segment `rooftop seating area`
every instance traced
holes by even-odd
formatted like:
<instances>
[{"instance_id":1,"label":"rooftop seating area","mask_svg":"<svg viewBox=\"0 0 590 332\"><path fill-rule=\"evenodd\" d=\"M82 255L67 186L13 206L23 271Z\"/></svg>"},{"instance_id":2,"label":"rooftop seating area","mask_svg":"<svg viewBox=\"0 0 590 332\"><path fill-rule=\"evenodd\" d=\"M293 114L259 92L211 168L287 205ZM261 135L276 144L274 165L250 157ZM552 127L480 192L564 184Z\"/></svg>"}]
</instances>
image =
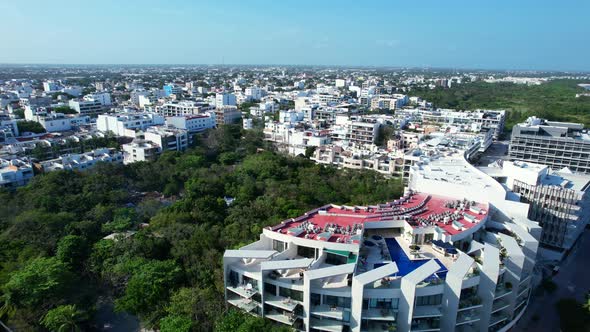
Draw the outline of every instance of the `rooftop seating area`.
<instances>
[{"instance_id":1,"label":"rooftop seating area","mask_svg":"<svg viewBox=\"0 0 590 332\"><path fill-rule=\"evenodd\" d=\"M484 219L488 206L484 204L466 200L457 200L446 197L436 196L413 192L409 192L397 200L383 204L367 206L349 206L327 205L309 212L297 218L286 220L280 224L269 229L280 233L303 238L330 242L360 244L360 234L362 234L365 222L373 222L399 220L404 220L414 227L438 227L441 231L454 235L470 228Z\"/></svg>"}]
</instances>

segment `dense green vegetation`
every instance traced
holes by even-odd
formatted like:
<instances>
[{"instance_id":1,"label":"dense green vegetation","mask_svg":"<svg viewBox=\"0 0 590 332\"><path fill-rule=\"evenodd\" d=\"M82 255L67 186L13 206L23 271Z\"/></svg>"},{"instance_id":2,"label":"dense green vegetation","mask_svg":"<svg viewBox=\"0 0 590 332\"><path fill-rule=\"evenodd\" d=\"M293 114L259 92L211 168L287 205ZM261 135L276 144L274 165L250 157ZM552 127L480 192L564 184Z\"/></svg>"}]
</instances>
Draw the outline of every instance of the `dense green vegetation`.
<instances>
[{"instance_id":1,"label":"dense green vegetation","mask_svg":"<svg viewBox=\"0 0 590 332\"><path fill-rule=\"evenodd\" d=\"M12 111L13 115L18 119L23 119L25 118L24 109L19 108Z\"/></svg>"},{"instance_id":2,"label":"dense green vegetation","mask_svg":"<svg viewBox=\"0 0 590 332\"><path fill-rule=\"evenodd\" d=\"M35 133L42 133L46 132L45 128L38 122L34 121L23 120L25 121L18 121L17 124L18 129L20 133L30 132Z\"/></svg>"},{"instance_id":3,"label":"dense green vegetation","mask_svg":"<svg viewBox=\"0 0 590 332\"><path fill-rule=\"evenodd\" d=\"M84 173L57 171L35 177L28 186L20 188L15 193L0 191L0 318L19 331L52 330L94 330L97 324L94 317L98 297L112 300L115 309L137 315L144 325L166 331L261 331L271 329L268 321L248 315L226 310L223 300L222 254L226 248L236 248L257 239L262 228L326 203L368 204L391 200L401 194L401 183L395 179L386 179L373 172L344 171L318 165L303 157L292 158L276 154L264 143L260 132L243 130L238 126L224 126L199 138L195 148L185 153L165 153L156 162L127 165L101 165ZM234 197L235 201L230 207L225 203L224 196ZM102 239L113 232L119 233L114 240Z\"/></svg>"},{"instance_id":4,"label":"dense green vegetation","mask_svg":"<svg viewBox=\"0 0 590 332\"><path fill-rule=\"evenodd\" d=\"M471 110L479 108L488 109L504 109L508 111L505 127L506 131L511 131L512 126L530 116L534 115L556 121L580 122L590 127L590 97L575 98L576 93L585 92L583 88L577 86L581 81L563 79L551 81L545 84L535 86L531 86L508 83L491 83L479 82L467 84L458 84L449 89L439 88L431 89L414 89L411 93L434 103L435 107Z\"/></svg>"},{"instance_id":5,"label":"dense green vegetation","mask_svg":"<svg viewBox=\"0 0 590 332\"><path fill-rule=\"evenodd\" d=\"M78 114L78 112L70 107L68 106L60 106L56 107L52 110L58 113L69 114Z\"/></svg>"}]
</instances>

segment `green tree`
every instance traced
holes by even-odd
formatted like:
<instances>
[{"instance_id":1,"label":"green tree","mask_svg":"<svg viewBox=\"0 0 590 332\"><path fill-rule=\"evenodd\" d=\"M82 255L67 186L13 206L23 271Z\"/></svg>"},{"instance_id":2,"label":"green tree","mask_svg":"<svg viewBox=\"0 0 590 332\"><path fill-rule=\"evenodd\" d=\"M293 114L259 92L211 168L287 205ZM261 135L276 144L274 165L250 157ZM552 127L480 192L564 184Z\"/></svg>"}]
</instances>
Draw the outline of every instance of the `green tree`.
<instances>
[{"instance_id":1,"label":"green tree","mask_svg":"<svg viewBox=\"0 0 590 332\"><path fill-rule=\"evenodd\" d=\"M20 109L16 109L12 112L15 117L19 119L24 119L25 117L24 110L19 108Z\"/></svg>"},{"instance_id":2,"label":"green tree","mask_svg":"<svg viewBox=\"0 0 590 332\"><path fill-rule=\"evenodd\" d=\"M68 106L60 106L53 108L53 112L54 111L58 113L69 114L78 114L78 112L70 107Z\"/></svg>"},{"instance_id":3,"label":"green tree","mask_svg":"<svg viewBox=\"0 0 590 332\"><path fill-rule=\"evenodd\" d=\"M151 260L142 262L131 267L131 276L125 290L124 296L115 301L115 307L117 311L126 311L143 316L147 316L151 314L155 308L159 307L168 300L169 294L175 286L181 274L180 268L172 261L159 261Z\"/></svg>"},{"instance_id":4,"label":"green tree","mask_svg":"<svg viewBox=\"0 0 590 332\"><path fill-rule=\"evenodd\" d=\"M191 319L186 317L180 316L167 316L160 320L160 332L190 332L193 325Z\"/></svg>"},{"instance_id":5,"label":"green tree","mask_svg":"<svg viewBox=\"0 0 590 332\"><path fill-rule=\"evenodd\" d=\"M20 133L28 132L37 133L45 133L46 131L44 127L39 123L34 121L25 120L23 121L18 121L17 124L18 129Z\"/></svg>"},{"instance_id":6,"label":"green tree","mask_svg":"<svg viewBox=\"0 0 590 332\"><path fill-rule=\"evenodd\" d=\"M76 235L67 235L60 240L57 247L56 256L59 260L67 264L71 267L80 267L86 258L88 254L88 247L86 241L83 237Z\"/></svg>"},{"instance_id":7,"label":"green tree","mask_svg":"<svg viewBox=\"0 0 590 332\"><path fill-rule=\"evenodd\" d=\"M4 310L9 312L13 309L24 308L43 307L65 298L74 277L66 265L58 259L53 258L36 258L30 262L20 270L14 273L4 287Z\"/></svg>"},{"instance_id":8,"label":"green tree","mask_svg":"<svg viewBox=\"0 0 590 332\"><path fill-rule=\"evenodd\" d=\"M41 324L49 330L57 332L76 332L82 330L80 326L83 321L87 319L86 314L83 312L77 309L75 305L61 305L47 312L41 321Z\"/></svg>"}]
</instances>

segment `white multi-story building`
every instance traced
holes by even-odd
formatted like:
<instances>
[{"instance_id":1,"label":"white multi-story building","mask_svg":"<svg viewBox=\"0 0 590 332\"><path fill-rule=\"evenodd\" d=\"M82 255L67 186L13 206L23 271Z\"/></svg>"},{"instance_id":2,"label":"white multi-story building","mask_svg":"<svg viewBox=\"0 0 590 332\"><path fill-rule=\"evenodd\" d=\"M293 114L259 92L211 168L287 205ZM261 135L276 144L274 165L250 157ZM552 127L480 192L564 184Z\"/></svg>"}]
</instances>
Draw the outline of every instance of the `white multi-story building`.
<instances>
[{"instance_id":1,"label":"white multi-story building","mask_svg":"<svg viewBox=\"0 0 590 332\"><path fill-rule=\"evenodd\" d=\"M551 170L548 166L520 161L504 161L500 160L486 167L480 167L480 170L493 177L503 184L515 194L519 196L520 200L530 204L529 218L538 222L542 228L540 243L546 249L541 252L548 259L561 259L573 246L586 227L590 219L590 175L579 173L573 173L567 170Z\"/></svg>"},{"instance_id":2,"label":"white multi-story building","mask_svg":"<svg viewBox=\"0 0 590 332\"><path fill-rule=\"evenodd\" d=\"M380 95L371 99L370 104L371 102L371 109L380 109L395 110L400 108L406 105L408 101L408 97L405 95L395 94L393 95Z\"/></svg>"},{"instance_id":3,"label":"white multi-story building","mask_svg":"<svg viewBox=\"0 0 590 332\"><path fill-rule=\"evenodd\" d=\"M123 144L122 148L124 155L124 164L128 164L136 162L145 161L154 161L158 156L161 152L161 148L157 144L150 141L145 140L141 139L134 139L131 143Z\"/></svg>"},{"instance_id":4,"label":"white multi-story building","mask_svg":"<svg viewBox=\"0 0 590 332\"><path fill-rule=\"evenodd\" d=\"M147 128L143 134L146 141L152 142L159 146L161 151L185 151L188 147L189 143L188 134L186 130L172 128L170 127L156 126L158 127L151 127Z\"/></svg>"},{"instance_id":5,"label":"white multi-story building","mask_svg":"<svg viewBox=\"0 0 590 332\"><path fill-rule=\"evenodd\" d=\"M324 105L335 104L339 102L340 101L340 97L338 95L334 94L317 94L312 97L312 102L317 104Z\"/></svg>"},{"instance_id":6,"label":"white multi-story building","mask_svg":"<svg viewBox=\"0 0 590 332\"><path fill-rule=\"evenodd\" d=\"M142 96L149 98L146 100L150 100L155 101L161 98L165 98L166 97L166 93L164 90L160 89L152 88L154 89L146 90L142 90L144 89L132 91L130 94L130 100L133 104L138 105L139 105L139 97Z\"/></svg>"},{"instance_id":7,"label":"white multi-story building","mask_svg":"<svg viewBox=\"0 0 590 332\"><path fill-rule=\"evenodd\" d=\"M303 121L304 117L304 113L303 112L299 112L292 110L282 110L280 111L279 112L279 122L282 123L289 123L293 124L294 123Z\"/></svg>"},{"instance_id":8,"label":"white multi-story building","mask_svg":"<svg viewBox=\"0 0 590 332\"><path fill-rule=\"evenodd\" d=\"M97 119L97 130L104 132L111 132L117 136L135 137L138 130L144 130L150 126L163 125L165 121L163 116L153 113L121 113L119 114L100 114Z\"/></svg>"},{"instance_id":9,"label":"white multi-story building","mask_svg":"<svg viewBox=\"0 0 590 332\"><path fill-rule=\"evenodd\" d=\"M253 128L253 120L250 118L244 118L243 121L243 129L249 130Z\"/></svg>"},{"instance_id":10,"label":"white multi-story building","mask_svg":"<svg viewBox=\"0 0 590 332\"><path fill-rule=\"evenodd\" d=\"M0 159L0 187L9 189L13 189L17 187L26 185L34 176L33 169L31 163L18 159L14 159L10 160Z\"/></svg>"},{"instance_id":11,"label":"white multi-story building","mask_svg":"<svg viewBox=\"0 0 590 332\"><path fill-rule=\"evenodd\" d=\"M89 100L69 100L69 107L73 109L78 113L83 114L97 114L103 111L103 105L100 100L91 99Z\"/></svg>"},{"instance_id":12,"label":"white multi-story building","mask_svg":"<svg viewBox=\"0 0 590 332\"><path fill-rule=\"evenodd\" d=\"M15 137L19 136L19 132L18 127L17 120L13 119L8 119L2 118L4 119L0 119L0 141L2 141L9 137Z\"/></svg>"},{"instance_id":13,"label":"white multi-story building","mask_svg":"<svg viewBox=\"0 0 590 332\"><path fill-rule=\"evenodd\" d=\"M81 171L93 168L98 163L123 163L123 153L111 148L102 148L80 154L67 154L55 159L40 162L39 165L40 169L44 172L49 172L57 170L74 170Z\"/></svg>"},{"instance_id":14,"label":"white multi-story building","mask_svg":"<svg viewBox=\"0 0 590 332\"><path fill-rule=\"evenodd\" d=\"M46 81L44 82L43 83L43 87L45 92L54 92L59 91L60 87L60 85L54 81Z\"/></svg>"},{"instance_id":15,"label":"white multi-story building","mask_svg":"<svg viewBox=\"0 0 590 332\"><path fill-rule=\"evenodd\" d=\"M492 131L494 139L498 139L503 132L504 128L505 114L505 110L486 110L460 111L449 109L413 109L411 110L400 110L395 113L401 116L407 116L424 124L446 124L460 127L466 131Z\"/></svg>"},{"instance_id":16,"label":"white multi-story building","mask_svg":"<svg viewBox=\"0 0 590 332\"><path fill-rule=\"evenodd\" d=\"M515 125L512 130L509 153L509 157L513 160L518 160L546 165L555 170L559 170L565 167L575 172L590 174L590 136L582 123L572 123L548 121L544 119L534 117L530 117L523 123Z\"/></svg>"},{"instance_id":17,"label":"white multi-story building","mask_svg":"<svg viewBox=\"0 0 590 332\"><path fill-rule=\"evenodd\" d=\"M196 115L214 111L216 107L206 102L189 101L183 100L185 101L178 101L168 102L156 108L157 112L165 116L175 116Z\"/></svg>"},{"instance_id":18,"label":"white multi-story building","mask_svg":"<svg viewBox=\"0 0 590 332\"><path fill-rule=\"evenodd\" d=\"M246 99L251 100L261 100L263 96L263 92L261 88L255 86L253 87L249 87L245 89L245 93Z\"/></svg>"},{"instance_id":19,"label":"white multi-story building","mask_svg":"<svg viewBox=\"0 0 590 332\"><path fill-rule=\"evenodd\" d=\"M215 102L215 106L218 108L225 106L235 106L236 104L236 98L235 94L231 93L217 93L216 95Z\"/></svg>"},{"instance_id":20,"label":"white multi-story building","mask_svg":"<svg viewBox=\"0 0 590 332\"><path fill-rule=\"evenodd\" d=\"M89 94L85 96L84 95L84 100L89 101L91 101L95 100L100 102L100 104L104 106L108 106L112 105L110 93L106 92L98 92L96 93Z\"/></svg>"},{"instance_id":21,"label":"white multi-story building","mask_svg":"<svg viewBox=\"0 0 590 332\"><path fill-rule=\"evenodd\" d=\"M348 133L348 138L351 143L356 144L371 144L375 143L380 125L378 122L372 121L366 121L359 117L353 118L348 122L349 129Z\"/></svg>"},{"instance_id":22,"label":"white multi-story building","mask_svg":"<svg viewBox=\"0 0 590 332\"><path fill-rule=\"evenodd\" d=\"M222 107L217 107L215 110L216 125L233 124L239 121L241 117L241 113L236 106L224 106Z\"/></svg>"},{"instance_id":23,"label":"white multi-story building","mask_svg":"<svg viewBox=\"0 0 590 332\"><path fill-rule=\"evenodd\" d=\"M204 114L194 115L176 116L166 117L166 124L175 128L180 129L186 130L190 133L200 132L210 128L214 128L216 124L215 120L214 113L206 113Z\"/></svg>"},{"instance_id":24,"label":"white multi-story building","mask_svg":"<svg viewBox=\"0 0 590 332\"><path fill-rule=\"evenodd\" d=\"M80 96L82 93L82 88L78 86L68 86L61 88L60 92L66 93L72 96L76 97L80 97Z\"/></svg>"},{"instance_id":25,"label":"white multi-story building","mask_svg":"<svg viewBox=\"0 0 590 332\"><path fill-rule=\"evenodd\" d=\"M410 184L402 198L388 203L364 206L350 206L326 205L263 230L259 240L236 250L226 250L223 261L225 297L228 304L243 310L304 331L506 331L519 319L528 304L540 230L537 224L527 218L528 205L512 200L502 185L470 165L459 151L448 151L443 157L413 166Z\"/></svg>"}]
</instances>

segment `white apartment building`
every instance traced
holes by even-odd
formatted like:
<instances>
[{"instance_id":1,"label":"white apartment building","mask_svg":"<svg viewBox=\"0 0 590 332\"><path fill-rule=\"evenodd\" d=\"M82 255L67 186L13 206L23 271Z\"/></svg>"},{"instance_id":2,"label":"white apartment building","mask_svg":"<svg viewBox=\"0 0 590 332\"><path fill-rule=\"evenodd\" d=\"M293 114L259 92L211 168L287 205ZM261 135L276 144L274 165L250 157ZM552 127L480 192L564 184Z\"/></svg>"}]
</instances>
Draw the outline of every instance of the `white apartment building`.
<instances>
[{"instance_id":1,"label":"white apartment building","mask_svg":"<svg viewBox=\"0 0 590 332\"><path fill-rule=\"evenodd\" d=\"M46 81L44 82L43 83L43 88L45 92L54 92L59 91L60 87L60 85L54 81Z\"/></svg>"},{"instance_id":2,"label":"white apartment building","mask_svg":"<svg viewBox=\"0 0 590 332\"><path fill-rule=\"evenodd\" d=\"M7 136L14 137L19 136L19 132L18 127L17 120L13 119L9 119L3 118L4 119L0 119L0 130L1 130L9 135Z\"/></svg>"},{"instance_id":3,"label":"white apartment building","mask_svg":"<svg viewBox=\"0 0 590 332\"><path fill-rule=\"evenodd\" d=\"M214 128L216 124L215 121L214 113L204 113L206 114L192 115L178 116L174 116L166 117L166 124L175 128L180 129L186 130L190 133L200 132L210 128Z\"/></svg>"},{"instance_id":4,"label":"white apartment building","mask_svg":"<svg viewBox=\"0 0 590 332\"><path fill-rule=\"evenodd\" d=\"M124 155L124 164L128 164L136 162L145 161L154 161L158 156L161 152L161 148L155 143L141 139L134 139L131 143L123 144L122 148Z\"/></svg>"},{"instance_id":5,"label":"white apartment building","mask_svg":"<svg viewBox=\"0 0 590 332\"><path fill-rule=\"evenodd\" d=\"M131 92L130 95L130 100L133 104L138 105L139 105L139 97L142 96L146 97L148 99L144 99L144 103L148 100L155 101L161 98L165 98L166 97L166 93L165 91L161 89L157 89L153 88L154 89L146 90L136 90Z\"/></svg>"},{"instance_id":6,"label":"white apartment building","mask_svg":"<svg viewBox=\"0 0 590 332\"><path fill-rule=\"evenodd\" d=\"M26 185L34 176L32 165L28 162L18 159L14 159L10 160L0 159L0 187L10 189L14 189L17 187Z\"/></svg>"},{"instance_id":7,"label":"white apartment building","mask_svg":"<svg viewBox=\"0 0 590 332\"><path fill-rule=\"evenodd\" d=\"M291 124L303 121L304 119L304 114L303 112L299 112L292 110L283 110L279 111L279 122L282 123L289 123Z\"/></svg>"},{"instance_id":8,"label":"white apartment building","mask_svg":"<svg viewBox=\"0 0 590 332\"><path fill-rule=\"evenodd\" d=\"M103 111L103 105L100 100L91 99L89 100L69 100L69 107L73 109L80 114L97 114Z\"/></svg>"},{"instance_id":9,"label":"white apartment building","mask_svg":"<svg viewBox=\"0 0 590 332\"><path fill-rule=\"evenodd\" d=\"M253 120L250 118L244 118L243 121L243 129L248 130L252 129L253 127Z\"/></svg>"},{"instance_id":10,"label":"white apartment building","mask_svg":"<svg viewBox=\"0 0 590 332\"><path fill-rule=\"evenodd\" d=\"M261 100L263 96L263 92L261 88L254 86L253 87L249 87L245 89L245 95L247 100Z\"/></svg>"},{"instance_id":11,"label":"white apartment building","mask_svg":"<svg viewBox=\"0 0 590 332\"><path fill-rule=\"evenodd\" d=\"M47 132L52 132L67 131L72 129L72 123L70 118L61 113L50 113L45 116L38 116L37 121L44 127Z\"/></svg>"},{"instance_id":12,"label":"white apartment building","mask_svg":"<svg viewBox=\"0 0 590 332\"><path fill-rule=\"evenodd\" d=\"M224 257L224 285L227 304L303 331L495 331L507 331L520 317L527 306L531 291L532 274L541 228L527 218L528 205L508 199L508 194L500 184L471 166L460 151L450 154L448 150L444 157L413 167L410 185L403 197L388 203L364 206L343 206L328 204L263 230L259 240L236 250L226 250Z\"/></svg>"},{"instance_id":13,"label":"white apartment building","mask_svg":"<svg viewBox=\"0 0 590 332\"><path fill-rule=\"evenodd\" d=\"M241 113L236 106L225 106L221 107L217 107L214 112L216 120L216 125L218 126L226 124L233 124L239 121L241 117Z\"/></svg>"},{"instance_id":14,"label":"white apartment building","mask_svg":"<svg viewBox=\"0 0 590 332\"><path fill-rule=\"evenodd\" d=\"M393 95L380 95L370 99L371 109L382 109L395 110L400 108L404 106L408 103L408 96L399 94L395 94Z\"/></svg>"},{"instance_id":15,"label":"white apartment building","mask_svg":"<svg viewBox=\"0 0 590 332\"><path fill-rule=\"evenodd\" d=\"M138 130L144 130L150 126L163 125L165 121L163 116L153 113L121 113L119 114L100 114L97 119L97 129L102 132L111 132L117 136L135 137Z\"/></svg>"},{"instance_id":16,"label":"white apartment building","mask_svg":"<svg viewBox=\"0 0 590 332\"><path fill-rule=\"evenodd\" d=\"M80 97L80 96L82 93L82 88L78 86L68 86L61 88L60 92L66 93L75 97Z\"/></svg>"},{"instance_id":17,"label":"white apartment building","mask_svg":"<svg viewBox=\"0 0 590 332\"><path fill-rule=\"evenodd\" d=\"M345 79L336 79L335 82L335 87L339 88L342 87L346 87L347 83Z\"/></svg>"},{"instance_id":18,"label":"white apartment building","mask_svg":"<svg viewBox=\"0 0 590 332\"><path fill-rule=\"evenodd\" d=\"M521 201L530 204L528 216L532 220L538 221L542 229L540 242L545 250L539 252L548 259L560 260L573 246L586 227L590 219L590 175L579 173L573 173L567 169L559 170L552 170L547 166L528 162L516 161L504 161L500 160L486 167L480 167L481 170L501 183L518 196Z\"/></svg>"},{"instance_id":19,"label":"white apartment building","mask_svg":"<svg viewBox=\"0 0 590 332\"><path fill-rule=\"evenodd\" d=\"M334 94L321 93L319 94L313 95L312 99L312 103L323 105L335 104L339 102L340 101L340 97L338 95Z\"/></svg>"},{"instance_id":20,"label":"white apartment building","mask_svg":"<svg viewBox=\"0 0 590 332\"><path fill-rule=\"evenodd\" d=\"M215 102L215 106L218 108L225 106L235 106L236 104L236 98L235 94L229 93L217 93L216 95Z\"/></svg>"},{"instance_id":21,"label":"white apartment building","mask_svg":"<svg viewBox=\"0 0 590 332\"><path fill-rule=\"evenodd\" d=\"M89 94L85 96L84 95L84 100L89 101L95 100L99 101L101 105L105 106L109 106L112 105L111 97L110 93L106 92L98 92L96 93Z\"/></svg>"},{"instance_id":22,"label":"white apartment building","mask_svg":"<svg viewBox=\"0 0 590 332\"><path fill-rule=\"evenodd\" d=\"M407 116L420 121L424 124L446 124L460 127L465 131L474 131L473 128L483 132L488 131L492 131L494 139L498 139L504 130L505 114L505 110L486 110L460 111L449 109L414 109L412 110L402 110L398 111L399 115ZM478 126L471 127L474 123Z\"/></svg>"},{"instance_id":23,"label":"white apartment building","mask_svg":"<svg viewBox=\"0 0 590 332\"><path fill-rule=\"evenodd\" d=\"M156 111L160 114L166 116L175 116L196 115L214 111L216 107L206 102L188 101L185 100L181 101L176 101L164 103L163 105L156 107Z\"/></svg>"},{"instance_id":24,"label":"white apartment building","mask_svg":"<svg viewBox=\"0 0 590 332\"><path fill-rule=\"evenodd\" d=\"M151 127L147 128L143 134L145 140L151 142L155 144L160 148L160 152L167 151L185 151L188 147L189 143L188 134L186 130L172 128L160 126L155 127Z\"/></svg>"},{"instance_id":25,"label":"white apartment building","mask_svg":"<svg viewBox=\"0 0 590 332\"><path fill-rule=\"evenodd\" d=\"M71 170L82 171L93 168L95 166L99 163L123 163L123 153L111 148L102 148L80 154L67 154L55 159L40 162L38 165L43 172L49 172L57 170Z\"/></svg>"},{"instance_id":26,"label":"white apartment building","mask_svg":"<svg viewBox=\"0 0 590 332\"><path fill-rule=\"evenodd\" d=\"M363 145L364 144L371 144L375 143L380 125L378 122L367 122L363 119L359 117L350 119L348 124L349 128L348 140L353 144Z\"/></svg>"}]
</instances>

